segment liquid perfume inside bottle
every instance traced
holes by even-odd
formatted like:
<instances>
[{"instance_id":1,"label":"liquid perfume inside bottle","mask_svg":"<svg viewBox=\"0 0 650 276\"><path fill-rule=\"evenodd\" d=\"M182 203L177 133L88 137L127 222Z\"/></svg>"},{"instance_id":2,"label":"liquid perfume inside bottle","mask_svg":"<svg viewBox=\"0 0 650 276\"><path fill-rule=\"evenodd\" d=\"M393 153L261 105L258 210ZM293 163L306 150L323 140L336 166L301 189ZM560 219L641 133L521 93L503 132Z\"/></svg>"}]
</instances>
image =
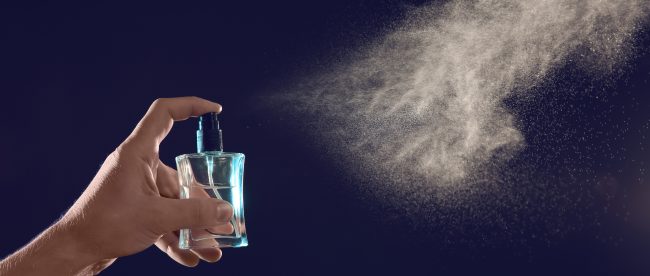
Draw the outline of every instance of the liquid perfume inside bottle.
<instances>
[{"instance_id":1,"label":"liquid perfume inside bottle","mask_svg":"<svg viewBox=\"0 0 650 276\"><path fill-rule=\"evenodd\" d=\"M208 113L199 117L199 126L196 134L197 140L197 153L185 154L176 157L176 161L180 187L180 199L208 197L226 201L233 205L233 218L225 224L205 229L181 229L179 237L179 248L184 249L189 249L213 247L244 247L248 245L244 217L243 186L243 177L245 156L241 153L223 152L222 133L216 113Z\"/></svg>"}]
</instances>

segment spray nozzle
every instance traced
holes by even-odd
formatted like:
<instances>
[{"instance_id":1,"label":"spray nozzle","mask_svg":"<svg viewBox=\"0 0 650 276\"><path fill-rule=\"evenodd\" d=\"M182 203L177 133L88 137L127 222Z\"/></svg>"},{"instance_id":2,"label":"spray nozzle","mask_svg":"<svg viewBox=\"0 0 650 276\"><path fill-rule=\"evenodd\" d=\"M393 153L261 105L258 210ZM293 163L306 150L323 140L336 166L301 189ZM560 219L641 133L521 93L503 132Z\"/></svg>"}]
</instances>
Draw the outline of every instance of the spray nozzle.
<instances>
[{"instance_id":1,"label":"spray nozzle","mask_svg":"<svg viewBox=\"0 0 650 276\"><path fill-rule=\"evenodd\" d=\"M210 112L212 113L207 113L199 117L199 124L197 132L197 152L218 151L223 151L222 137L222 133L219 126L218 115L214 112Z\"/></svg>"}]
</instances>

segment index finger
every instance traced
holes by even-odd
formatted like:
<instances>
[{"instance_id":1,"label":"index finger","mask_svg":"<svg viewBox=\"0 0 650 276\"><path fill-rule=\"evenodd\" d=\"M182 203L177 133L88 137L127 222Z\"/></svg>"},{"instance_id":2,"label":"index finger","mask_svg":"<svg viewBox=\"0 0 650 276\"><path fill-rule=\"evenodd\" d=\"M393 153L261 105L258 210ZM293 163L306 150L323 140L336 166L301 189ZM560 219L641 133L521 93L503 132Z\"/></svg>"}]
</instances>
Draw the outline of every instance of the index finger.
<instances>
[{"instance_id":1,"label":"index finger","mask_svg":"<svg viewBox=\"0 0 650 276\"><path fill-rule=\"evenodd\" d=\"M158 152L158 148L160 144L168 134L173 125L174 121L180 121L185 120L190 117L195 117L210 112L220 113L222 109L221 105L198 97L179 97L177 98L161 98L154 101L143 118L141 120L131 134L130 138L149 149L153 149L153 152Z\"/></svg>"}]
</instances>

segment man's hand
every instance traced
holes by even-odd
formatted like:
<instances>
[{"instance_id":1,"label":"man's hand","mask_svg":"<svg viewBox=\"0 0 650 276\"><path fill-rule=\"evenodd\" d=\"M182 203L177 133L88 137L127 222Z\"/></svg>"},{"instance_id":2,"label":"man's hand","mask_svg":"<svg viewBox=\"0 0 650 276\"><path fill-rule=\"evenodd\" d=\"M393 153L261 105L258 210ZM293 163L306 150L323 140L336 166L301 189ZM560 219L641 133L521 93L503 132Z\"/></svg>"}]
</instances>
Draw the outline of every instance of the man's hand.
<instances>
[{"instance_id":1,"label":"man's hand","mask_svg":"<svg viewBox=\"0 0 650 276\"><path fill-rule=\"evenodd\" d=\"M200 259L211 262L219 260L222 254L218 247L191 251L179 249L177 231L182 228L208 228L229 223L233 210L227 202L209 198L178 200L179 189L176 171L161 162L158 157L160 143L170 131L174 122L209 112L221 112L221 105L195 97L157 99L132 133L106 160L88 187L63 218L25 247L0 263L0 274L30 275L57 274L95 274L107 267L118 257L137 253L154 244L176 261L187 266L196 266Z\"/></svg>"}]
</instances>

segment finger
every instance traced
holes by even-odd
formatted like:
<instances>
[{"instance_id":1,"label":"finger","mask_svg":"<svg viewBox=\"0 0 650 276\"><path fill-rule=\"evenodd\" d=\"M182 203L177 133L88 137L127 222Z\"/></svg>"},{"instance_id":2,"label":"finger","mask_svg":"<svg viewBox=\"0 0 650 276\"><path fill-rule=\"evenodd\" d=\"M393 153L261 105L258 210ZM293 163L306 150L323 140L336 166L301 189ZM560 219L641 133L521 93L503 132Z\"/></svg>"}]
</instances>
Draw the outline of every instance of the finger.
<instances>
[{"instance_id":1,"label":"finger","mask_svg":"<svg viewBox=\"0 0 650 276\"><path fill-rule=\"evenodd\" d=\"M193 239L192 244L193 248L191 250L195 253L202 259L209 262L216 262L221 258L222 254L221 250L220 250L218 241L215 239L213 235L207 232L203 229L191 229L194 241Z\"/></svg>"},{"instance_id":2,"label":"finger","mask_svg":"<svg viewBox=\"0 0 650 276\"><path fill-rule=\"evenodd\" d=\"M207 228L204 230L212 234L219 235L225 235L232 234L234 231L234 227L230 222L224 224Z\"/></svg>"},{"instance_id":3,"label":"finger","mask_svg":"<svg viewBox=\"0 0 650 276\"><path fill-rule=\"evenodd\" d=\"M203 247L190 250L195 253L203 260L209 262L216 262L220 260L222 256L222 251L218 248L219 244L215 239L207 239L198 241L197 245Z\"/></svg>"},{"instance_id":4,"label":"finger","mask_svg":"<svg viewBox=\"0 0 650 276\"><path fill-rule=\"evenodd\" d=\"M158 188L160 195L169 198L179 198L180 194L180 191L177 171L163 163L159 162L157 169L156 184Z\"/></svg>"},{"instance_id":5,"label":"finger","mask_svg":"<svg viewBox=\"0 0 650 276\"><path fill-rule=\"evenodd\" d=\"M224 223L224 224L207 228L196 228L190 229L192 236L193 240L201 240L214 238L217 236L225 235L229 235L234 232L234 228L231 223Z\"/></svg>"},{"instance_id":6,"label":"finger","mask_svg":"<svg viewBox=\"0 0 650 276\"><path fill-rule=\"evenodd\" d=\"M192 252L188 250L182 250L178 247L178 243L179 239L174 233L171 232L164 235L155 242L156 246L174 260L179 263L186 266L191 267L195 267L199 261L199 257Z\"/></svg>"},{"instance_id":7,"label":"finger","mask_svg":"<svg viewBox=\"0 0 650 276\"><path fill-rule=\"evenodd\" d=\"M229 221L233 215L233 209L227 202L220 200L208 198L172 199L161 197L155 199L153 204L160 215L157 219L157 225L161 234L181 229L192 228L207 228L223 224Z\"/></svg>"},{"instance_id":8,"label":"finger","mask_svg":"<svg viewBox=\"0 0 650 276\"><path fill-rule=\"evenodd\" d=\"M163 98L155 100L145 115L138 124L130 136L135 142L149 150L153 147L155 153L162 141L167 135L171 129L174 121L181 121L193 116L198 116L210 112L221 112L222 108L219 104L203 99L196 97L181 97L177 98Z\"/></svg>"}]
</instances>

